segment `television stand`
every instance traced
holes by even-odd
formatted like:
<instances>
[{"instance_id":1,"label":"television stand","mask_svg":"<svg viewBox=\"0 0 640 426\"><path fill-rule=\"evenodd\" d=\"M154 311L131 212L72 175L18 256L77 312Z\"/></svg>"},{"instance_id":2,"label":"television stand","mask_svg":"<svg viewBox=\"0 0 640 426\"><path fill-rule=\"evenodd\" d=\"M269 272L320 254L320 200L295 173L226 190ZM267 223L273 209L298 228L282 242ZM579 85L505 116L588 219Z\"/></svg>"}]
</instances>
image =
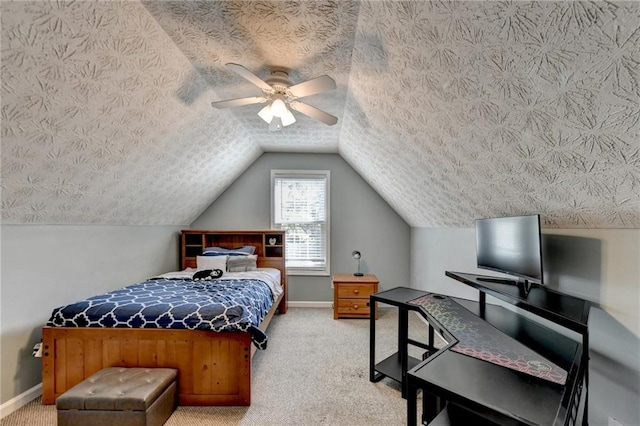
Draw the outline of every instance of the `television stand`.
<instances>
[{"instance_id":1,"label":"television stand","mask_svg":"<svg viewBox=\"0 0 640 426\"><path fill-rule=\"evenodd\" d=\"M480 281L496 283L502 284L506 284L517 285L518 282L514 280L497 278L489 277L478 277L477 280Z\"/></svg>"},{"instance_id":2,"label":"television stand","mask_svg":"<svg viewBox=\"0 0 640 426\"><path fill-rule=\"evenodd\" d=\"M538 286L538 284L527 280L522 281L518 280L505 279L501 278L493 277L481 276L477 276L476 281L494 283L514 286L518 288L522 296L526 297L528 295L532 288Z\"/></svg>"}]
</instances>

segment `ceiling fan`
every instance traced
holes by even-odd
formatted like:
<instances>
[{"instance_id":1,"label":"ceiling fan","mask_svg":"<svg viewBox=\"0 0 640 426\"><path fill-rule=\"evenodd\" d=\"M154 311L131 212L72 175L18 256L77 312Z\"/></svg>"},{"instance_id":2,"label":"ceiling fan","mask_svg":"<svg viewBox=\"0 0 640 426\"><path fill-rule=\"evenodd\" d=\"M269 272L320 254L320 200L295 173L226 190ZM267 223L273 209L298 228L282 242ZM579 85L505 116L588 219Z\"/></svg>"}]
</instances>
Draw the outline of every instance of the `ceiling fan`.
<instances>
[{"instance_id":1,"label":"ceiling fan","mask_svg":"<svg viewBox=\"0 0 640 426\"><path fill-rule=\"evenodd\" d=\"M273 69L270 76L264 81L241 65L227 62L226 66L250 82L262 89L263 96L248 97L212 102L213 108L227 108L269 102L258 114L269 126L269 130L278 130L292 124L297 120L287 106L294 110L320 121L328 125L336 125L338 118L308 104L299 101L297 99L327 91L336 89L335 81L330 77L325 75L293 85L289 79L287 72L281 69Z\"/></svg>"}]
</instances>

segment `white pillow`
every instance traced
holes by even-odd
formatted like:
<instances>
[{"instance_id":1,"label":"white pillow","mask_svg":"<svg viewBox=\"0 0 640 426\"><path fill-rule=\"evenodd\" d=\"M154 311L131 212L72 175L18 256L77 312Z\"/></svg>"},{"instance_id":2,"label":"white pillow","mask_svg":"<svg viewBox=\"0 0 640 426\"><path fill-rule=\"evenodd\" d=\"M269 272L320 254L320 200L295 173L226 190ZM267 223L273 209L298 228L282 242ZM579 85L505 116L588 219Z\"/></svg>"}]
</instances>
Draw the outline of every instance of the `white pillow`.
<instances>
[{"instance_id":1,"label":"white pillow","mask_svg":"<svg viewBox=\"0 0 640 426\"><path fill-rule=\"evenodd\" d=\"M208 270L219 269L226 272L226 268L228 256L197 256L197 270Z\"/></svg>"}]
</instances>

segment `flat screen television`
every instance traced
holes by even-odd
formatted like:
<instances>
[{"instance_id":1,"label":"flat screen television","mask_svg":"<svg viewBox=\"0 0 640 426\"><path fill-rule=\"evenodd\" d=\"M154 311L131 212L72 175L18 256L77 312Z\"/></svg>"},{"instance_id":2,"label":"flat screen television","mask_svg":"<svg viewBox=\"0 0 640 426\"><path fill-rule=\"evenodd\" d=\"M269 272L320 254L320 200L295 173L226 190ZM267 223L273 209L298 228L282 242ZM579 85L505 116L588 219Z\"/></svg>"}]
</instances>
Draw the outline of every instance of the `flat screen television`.
<instances>
[{"instance_id":1,"label":"flat screen television","mask_svg":"<svg viewBox=\"0 0 640 426\"><path fill-rule=\"evenodd\" d=\"M519 279L515 281L495 279L489 279L485 281L491 281L517 284L522 282L527 288L531 285L543 285L542 253L540 215L477 219L475 223L476 227L477 268L495 271L518 277Z\"/></svg>"}]
</instances>

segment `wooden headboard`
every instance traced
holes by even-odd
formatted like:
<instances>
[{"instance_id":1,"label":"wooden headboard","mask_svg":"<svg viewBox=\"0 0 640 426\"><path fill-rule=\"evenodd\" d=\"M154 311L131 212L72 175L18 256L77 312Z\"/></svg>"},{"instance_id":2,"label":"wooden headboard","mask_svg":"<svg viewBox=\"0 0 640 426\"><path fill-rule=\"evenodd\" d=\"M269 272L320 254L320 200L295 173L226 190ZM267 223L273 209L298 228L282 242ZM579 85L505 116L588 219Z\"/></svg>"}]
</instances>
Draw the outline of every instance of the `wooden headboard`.
<instances>
[{"instance_id":1,"label":"wooden headboard","mask_svg":"<svg viewBox=\"0 0 640 426\"><path fill-rule=\"evenodd\" d=\"M189 267L196 267L197 256L201 255L204 248L215 246L227 248L235 248L246 245L256 246L257 267L279 269L281 273L281 281L284 291L283 297L279 307L280 313L286 313L287 307L287 275L285 261L285 231L273 230L182 230L180 244L180 261L181 269Z\"/></svg>"}]
</instances>

